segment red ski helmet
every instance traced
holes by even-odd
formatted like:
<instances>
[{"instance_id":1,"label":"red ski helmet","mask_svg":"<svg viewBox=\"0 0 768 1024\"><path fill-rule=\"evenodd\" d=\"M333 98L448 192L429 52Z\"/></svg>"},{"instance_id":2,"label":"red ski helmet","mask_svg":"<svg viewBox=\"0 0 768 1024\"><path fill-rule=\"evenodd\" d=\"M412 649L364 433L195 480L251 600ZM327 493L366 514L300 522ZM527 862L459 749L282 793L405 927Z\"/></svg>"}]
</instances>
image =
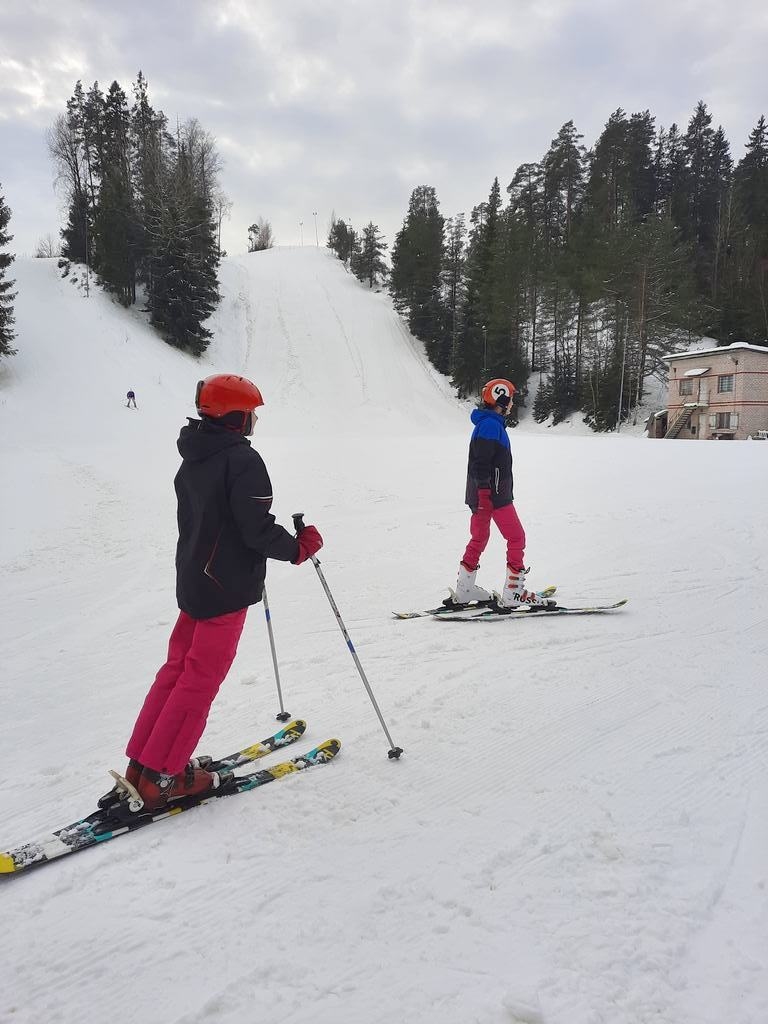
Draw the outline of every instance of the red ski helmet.
<instances>
[{"instance_id":1,"label":"red ski helmet","mask_svg":"<svg viewBox=\"0 0 768 1024\"><path fill-rule=\"evenodd\" d=\"M244 377L232 374L214 374L198 382L195 398L196 407L199 415L212 418L219 419L233 413L239 413L242 418L237 428L250 433L253 427L253 411L265 403L258 387ZM225 423L226 426L234 427L234 423Z\"/></svg>"},{"instance_id":2,"label":"red ski helmet","mask_svg":"<svg viewBox=\"0 0 768 1024\"><path fill-rule=\"evenodd\" d=\"M257 386L243 377L231 374L214 374L198 382L195 399L196 408L199 414L211 417L219 417L231 412L238 411L243 412L250 411L264 404L263 398Z\"/></svg>"},{"instance_id":3,"label":"red ski helmet","mask_svg":"<svg viewBox=\"0 0 768 1024\"><path fill-rule=\"evenodd\" d=\"M517 388L511 381L501 378L497 378L486 383L482 390L482 401L489 406L493 406L497 405L507 408L512 401Z\"/></svg>"}]
</instances>

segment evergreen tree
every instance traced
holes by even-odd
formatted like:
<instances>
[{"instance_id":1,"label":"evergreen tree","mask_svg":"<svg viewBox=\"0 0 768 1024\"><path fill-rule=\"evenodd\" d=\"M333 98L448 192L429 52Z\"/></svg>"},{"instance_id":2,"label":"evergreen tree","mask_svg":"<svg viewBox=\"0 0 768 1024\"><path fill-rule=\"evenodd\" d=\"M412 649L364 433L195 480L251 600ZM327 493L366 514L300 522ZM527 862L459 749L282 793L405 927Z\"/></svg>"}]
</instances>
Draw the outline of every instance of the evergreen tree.
<instances>
[{"instance_id":1,"label":"evergreen tree","mask_svg":"<svg viewBox=\"0 0 768 1024\"><path fill-rule=\"evenodd\" d=\"M131 183L133 202L133 253L136 279L151 287L151 245L147 226L151 211L156 208L160 199L161 183L164 171L164 154L173 150L176 144L167 131L167 120L162 111L155 111L149 100L147 80L139 70L133 89L134 101L130 113L131 167Z\"/></svg>"},{"instance_id":2,"label":"evergreen tree","mask_svg":"<svg viewBox=\"0 0 768 1024\"><path fill-rule=\"evenodd\" d=\"M520 259L523 278L523 326L528 338L528 360L531 370L540 369L545 361L545 353L540 354L538 343L539 313L543 260L543 230L544 218L543 169L539 163L526 163L519 167L507 188L510 199L510 215L515 219L520 239Z\"/></svg>"},{"instance_id":3,"label":"evergreen tree","mask_svg":"<svg viewBox=\"0 0 768 1024\"><path fill-rule=\"evenodd\" d=\"M739 335L738 339L768 345L768 130L764 116L761 116L748 141L745 154L734 172L734 191L740 230L736 235L737 242L730 250L726 249L726 258L730 265L730 277L735 284L732 290L735 328Z\"/></svg>"},{"instance_id":4,"label":"evergreen tree","mask_svg":"<svg viewBox=\"0 0 768 1024\"><path fill-rule=\"evenodd\" d=\"M686 158L683 138L677 125L673 123L666 135L662 132L659 137L659 153L657 161L657 208L668 215L676 229L685 235L688 231L688 215L687 178Z\"/></svg>"},{"instance_id":5,"label":"evergreen tree","mask_svg":"<svg viewBox=\"0 0 768 1024\"><path fill-rule=\"evenodd\" d=\"M61 251L64 258L73 262L82 263L87 262L89 247L89 238L93 233L92 225L89 226L90 214L86 192L72 196L68 208L68 217L66 225L61 229L62 247Z\"/></svg>"},{"instance_id":6,"label":"evergreen tree","mask_svg":"<svg viewBox=\"0 0 768 1024\"><path fill-rule=\"evenodd\" d=\"M326 245L333 251L340 260L346 264L351 260L356 248L356 233L351 224L347 225L343 220L338 220L333 217Z\"/></svg>"},{"instance_id":7,"label":"evergreen tree","mask_svg":"<svg viewBox=\"0 0 768 1024\"><path fill-rule=\"evenodd\" d=\"M576 130L571 120L563 125L543 160L543 210L545 247L548 257L553 258L556 251L562 249L569 239L573 226L575 212L583 194L585 153L580 143L582 137Z\"/></svg>"},{"instance_id":8,"label":"evergreen tree","mask_svg":"<svg viewBox=\"0 0 768 1024\"><path fill-rule=\"evenodd\" d=\"M358 279L367 283L371 289L376 282L386 277L387 267L383 254L388 247L381 237L379 227L370 222L363 230L358 253L354 257L351 269Z\"/></svg>"},{"instance_id":9,"label":"evergreen tree","mask_svg":"<svg viewBox=\"0 0 768 1024\"><path fill-rule=\"evenodd\" d=\"M461 326L458 335L458 350L454 363L454 382L463 396L479 392L487 377L489 365L495 364L502 344L503 325L492 314L495 285L491 273L500 222L501 200L498 178L494 178L488 200L472 209L470 216L470 225L464 271L464 300L459 316Z\"/></svg>"},{"instance_id":10,"label":"evergreen tree","mask_svg":"<svg viewBox=\"0 0 768 1024\"><path fill-rule=\"evenodd\" d=\"M167 167L162 185L161 201L153 212L149 226L152 257L152 282L150 292L151 318L169 344L200 356L209 345L211 333L204 325L219 299L217 278L218 258L215 225L208 187L199 153L199 139L193 122L188 122L181 133L174 162Z\"/></svg>"},{"instance_id":11,"label":"evergreen tree","mask_svg":"<svg viewBox=\"0 0 768 1024\"><path fill-rule=\"evenodd\" d=\"M466 230L464 214L460 213L446 222L446 240L442 273L443 301L450 332L451 344L450 371L454 375L456 370L462 311L466 297L465 286L465 244Z\"/></svg>"},{"instance_id":12,"label":"evergreen tree","mask_svg":"<svg viewBox=\"0 0 768 1024\"><path fill-rule=\"evenodd\" d=\"M683 145L686 161L686 179L687 217L683 227L683 236L692 243L698 286L702 294L716 300L715 291L719 253L718 229L721 209L730 184L732 165L728 144L722 128L713 129L711 116L705 104L700 100L690 121ZM716 330L717 314L713 304L712 312L703 327L710 332Z\"/></svg>"},{"instance_id":13,"label":"evergreen tree","mask_svg":"<svg viewBox=\"0 0 768 1024\"><path fill-rule=\"evenodd\" d=\"M396 308L406 315L411 332L425 342L428 355L435 365L444 372L448 371L451 359L451 342L441 301L441 277L444 237L444 219L440 213L435 189L430 186L419 186L412 192L406 217L393 246L390 288Z\"/></svg>"},{"instance_id":14,"label":"evergreen tree","mask_svg":"<svg viewBox=\"0 0 768 1024\"><path fill-rule=\"evenodd\" d=\"M140 234L134 209L131 176L130 121L126 95L115 80L111 86L101 109L100 157L101 180L94 221L94 235L93 262L107 289L115 294L123 305L127 306L135 301L136 253Z\"/></svg>"},{"instance_id":15,"label":"evergreen tree","mask_svg":"<svg viewBox=\"0 0 768 1024\"><path fill-rule=\"evenodd\" d=\"M5 202L2 192L0 192L0 357L9 356L16 353L11 344L14 338L13 326L14 322L13 307L13 301L15 294L12 289L15 282L7 277L8 270L15 257L2 250L9 244L13 237L7 231L11 213Z\"/></svg>"}]
</instances>

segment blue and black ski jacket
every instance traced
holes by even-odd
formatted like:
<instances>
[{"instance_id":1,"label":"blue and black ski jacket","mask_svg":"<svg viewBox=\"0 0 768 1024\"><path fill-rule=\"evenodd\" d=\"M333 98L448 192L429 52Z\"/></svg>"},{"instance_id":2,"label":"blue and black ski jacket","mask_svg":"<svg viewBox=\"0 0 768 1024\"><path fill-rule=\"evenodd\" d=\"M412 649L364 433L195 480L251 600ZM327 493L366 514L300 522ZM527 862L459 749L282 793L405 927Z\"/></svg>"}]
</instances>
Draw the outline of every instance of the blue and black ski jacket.
<instances>
[{"instance_id":1,"label":"blue and black ski jacket","mask_svg":"<svg viewBox=\"0 0 768 1024\"><path fill-rule=\"evenodd\" d=\"M471 412L471 420L475 425L470 442L465 502L474 513L478 509L478 490L490 489L493 508L500 508L513 503L513 485L511 448L503 416L491 410L480 408Z\"/></svg>"}]
</instances>

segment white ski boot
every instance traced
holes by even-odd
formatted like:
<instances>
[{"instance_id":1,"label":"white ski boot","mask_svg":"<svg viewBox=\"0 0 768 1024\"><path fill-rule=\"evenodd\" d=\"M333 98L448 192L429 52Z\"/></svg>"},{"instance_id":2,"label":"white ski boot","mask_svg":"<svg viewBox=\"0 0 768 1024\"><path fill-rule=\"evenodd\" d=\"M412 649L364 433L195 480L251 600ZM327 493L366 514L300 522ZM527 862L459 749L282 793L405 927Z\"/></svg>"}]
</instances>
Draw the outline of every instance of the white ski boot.
<instances>
[{"instance_id":1,"label":"white ski boot","mask_svg":"<svg viewBox=\"0 0 768 1024\"><path fill-rule=\"evenodd\" d=\"M464 605L474 602L488 602L492 601L492 595L487 591L476 585L475 581L479 565L470 570L463 562L460 563L456 587L451 593L451 603L458 605Z\"/></svg>"},{"instance_id":2,"label":"white ski boot","mask_svg":"<svg viewBox=\"0 0 768 1024\"><path fill-rule=\"evenodd\" d=\"M530 569L523 568L513 568L507 564L504 590L499 598L497 594L497 604L500 609L515 609L523 606L544 607L554 605L554 601L549 600L532 591L528 591L525 586L525 578Z\"/></svg>"}]
</instances>

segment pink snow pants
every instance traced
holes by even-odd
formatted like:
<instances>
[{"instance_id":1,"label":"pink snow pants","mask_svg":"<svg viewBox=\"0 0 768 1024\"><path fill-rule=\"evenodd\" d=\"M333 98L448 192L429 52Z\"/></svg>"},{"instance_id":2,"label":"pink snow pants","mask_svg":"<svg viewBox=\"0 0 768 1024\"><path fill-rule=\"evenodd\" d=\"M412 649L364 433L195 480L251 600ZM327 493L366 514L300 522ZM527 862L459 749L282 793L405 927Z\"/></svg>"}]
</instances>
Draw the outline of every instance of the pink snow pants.
<instances>
[{"instance_id":1,"label":"pink snow pants","mask_svg":"<svg viewBox=\"0 0 768 1024\"><path fill-rule=\"evenodd\" d=\"M472 514L470 522L471 537L461 561L470 569L477 566L489 540L491 519L496 525L502 536L507 542L507 564L516 569L522 568L524 564L525 534L513 504L509 504L497 509L484 512L479 511Z\"/></svg>"},{"instance_id":2,"label":"pink snow pants","mask_svg":"<svg viewBox=\"0 0 768 1024\"><path fill-rule=\"evenodd\" d=\"M158 772L177 774L184 769L204 730L211 705L234 660L247 612L245 608L234 612L208 619L196 620L181 611L170 638L167 661L159 671L146 697L126 749L127 756Z\"/></svg>"}]
</instances>

